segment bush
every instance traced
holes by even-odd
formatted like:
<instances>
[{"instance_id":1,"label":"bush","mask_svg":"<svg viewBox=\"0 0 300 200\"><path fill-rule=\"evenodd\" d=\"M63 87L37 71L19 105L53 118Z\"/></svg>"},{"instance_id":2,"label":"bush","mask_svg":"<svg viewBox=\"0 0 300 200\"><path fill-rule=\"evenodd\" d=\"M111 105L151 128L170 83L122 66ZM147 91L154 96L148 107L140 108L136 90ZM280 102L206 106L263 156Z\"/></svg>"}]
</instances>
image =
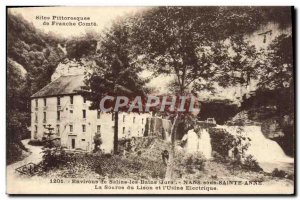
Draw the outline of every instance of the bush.
<instances>
[{"instance_id":1,"label":"bush","mask_svg":"<svg viewBox=\"0 0 300 200\"><path fill-rule=\"evenodd\" d=\"M183 156L179 154L180 155L176 155L175 163L177 166L177 171L179 174L183 174L187 173L192 174L197 172L198 171L203 171L204 169L206 160L202 153L194 153L196 154L191 154Z\"/></svg>"},{"instance_id":2,"label":"bush","mask_svg":"<svg viewBox=\"0 0 300 200\"><path fill-rule=\"evenodd\" d=\"M130 177L139 179L143 177L146 178L164 178L165 171L165 167L163 164L156 161L150 160L137 155L129 155L125 158L121 156L116 155L109 157L103 156L105 155L101 155L97 158L93 157L92 160L93 160L92 169L94 171L102 177L107 176L110 178L125 178Z\"/></svg>"},{"instance_id":3,"label":"bush","mask_svg":"<svg viewBox=\"0 0 300 200\"><path fill-rule=\"evenodd\" d=\"M214 159L214 161L221 163L229 163L230 161L231 160L227 157L224 157L222 156L218 153L214 151L212 152L212 156Z\"/></svg>"},{"instance_id":4,"label":"bush","mask_svg":"<svg viewBox=\"0 0 300 200\"><path fill-rule=\"evenodd\" d=\"M19 144L14 143L10 143L7 147L7 161L6 159L7 164L11 164L22 159L25 155L23 155L25 151L24 150Z\"/></svg>"},{"instance_id":5,"label":"bush","mask_svg":"<svg viewBox=\"0 0 300 200\"><path fill-rule=\"evenodd\" d=\"M41 164L45 169L49 169L57 167L66 163L67 163L69 157L66 153L64 149L60 147L56 148L45 148L43 151L43 159Z\"/></svg>"},{"instance_id":6,"label":"bush","mask_svg":"<svg viewBox=\"0 0 300 200\"><path fill-rule=\"evenodd\" d=\"M294 176L292 174L288 174L287 172L283 170L278 170L280 169L276 168L272 171L271 175L274 177L283 178L287 178L293 180Z\"/></svg>"},{"instance_id":7,"label":"bush","mask_svg":"<svg viewBox=\"0 0 300 200\"><path fill-rule=\"evenodd\" d=\"M34 146L44 146L45 144L45 140L44 140L33 139L29 141L28 144Z\"/></svg>"},{"instance_id":8,"label":"bush","mask_svg":"<svg viewBox=\"0 0 300 200\"><path fill-rule=\"evenodd\" d=\"M244 161L243 165L242 163L242 168L248 170L258 172L263 171L263 169L259 166L258 162L254 159L252 155L248 155Z\"/></svg>"},{"instance_id":9,"label":"bush","mask_svg":"<svg viewBox=\"0 0 300 200\"><path fill-rule=\"evenodd\" d=\"M100 134L95 134L94 138L93 136L94 144L94 148L93 152L96 152L100 150L100 147L103 142Z\"/></svg>"},{"instance_id":10,"label":"bush","mask_svg":"<svg viewBox=\"0 0 300 200\"><path fill-rule=\"evenodd\" d=\"M234 147L234 143L235 139L234 136L227 132L226 130L222 129L215 128L211 128L210 127L209 132L211 139L212 150L218 153L218 155L222 156L223 157L227 157L228 155L228 151Z\"/></svg>"}]
</instances>

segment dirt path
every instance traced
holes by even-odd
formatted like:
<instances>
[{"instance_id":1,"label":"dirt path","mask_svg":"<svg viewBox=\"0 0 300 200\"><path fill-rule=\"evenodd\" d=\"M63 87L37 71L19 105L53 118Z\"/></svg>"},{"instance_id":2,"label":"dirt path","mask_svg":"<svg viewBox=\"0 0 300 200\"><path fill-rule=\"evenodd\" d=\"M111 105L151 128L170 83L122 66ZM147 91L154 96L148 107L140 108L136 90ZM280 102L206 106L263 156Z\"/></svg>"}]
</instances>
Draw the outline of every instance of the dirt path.
<instances>
[{"instance_id":1,"label":"dirt path","mask_svg":"<svg viewBox=\"0 0 300 200\"><path fill-rule=\"evenodd\" d=\"M15 169L31 162L36 164L40 162L42 160L42 156L41 152L42 152L41 146L34 146L28 145L29 139L25 139L27 140L22 140L22 142L27 149L31 152L31 154L22 160L9 165L6 168L7 188L8 188L12 185L22 185L22 182L26 179L30 179L30 177L25 177L18 173Z\"/></svg>"},{"instance_id":2,"label":"dirt path","mask_svg":"<svg viewBox=\"0 0 300 200\"><path fill-rule=\"evenodd\" d=\"M18 161L16 162L7 166L7 172L13 171L17 168L23 165L31 162L36 163L40 162L42 160L42 156L41 152L42 152L41 146L34 146L28 145L29 139L24 139L26 140L22 140L22 142L27 149L28 149L31 154L23 159L24 160Z\"/></svg>"}]
</instances>

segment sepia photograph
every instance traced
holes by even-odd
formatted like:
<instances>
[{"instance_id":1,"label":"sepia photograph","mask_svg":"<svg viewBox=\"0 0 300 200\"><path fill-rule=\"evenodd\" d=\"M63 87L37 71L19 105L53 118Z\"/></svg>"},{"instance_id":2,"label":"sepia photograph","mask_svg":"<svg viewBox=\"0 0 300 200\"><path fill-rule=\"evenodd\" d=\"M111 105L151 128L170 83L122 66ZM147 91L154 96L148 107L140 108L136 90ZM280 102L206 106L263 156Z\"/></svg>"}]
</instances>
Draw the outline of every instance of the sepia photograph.
<instances>
[{"instance_id":1,"label":"sepia photograph","mask_svg":"<svg viewBox=\"0 0 300 200\"><path fill-rule=\"evenodd\" d=\"M42 7L6 7L6 191L8 195L37 194L150 195L295 195L295 154L296 150L295 129L295 114L294 7L286 6L163 6L141 7L96 7L48 6Z\"/></svg>"}]
</instances>

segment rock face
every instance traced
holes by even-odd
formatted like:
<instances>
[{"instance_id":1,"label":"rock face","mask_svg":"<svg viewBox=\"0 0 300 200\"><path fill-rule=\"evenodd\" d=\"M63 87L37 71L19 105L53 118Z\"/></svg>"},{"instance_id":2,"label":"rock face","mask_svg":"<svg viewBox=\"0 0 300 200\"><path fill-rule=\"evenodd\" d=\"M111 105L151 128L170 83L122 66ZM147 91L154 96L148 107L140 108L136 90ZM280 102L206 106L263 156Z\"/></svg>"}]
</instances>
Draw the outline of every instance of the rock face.
<instances>
[{"instance_id":1,"label":"rock face","mask_svg":"<svg viewBox=\"0 0 300 200\"><path fill-rule=\"evenodd\" d=\"M20 64L13 60L14 59L9 58L8 57L7 62L16 69L23 78L24 78L27 73L26 69Z\"/></svg>"},{"instance_id":2,"label":"rock face","mask_svg":"<svg viewBox=\"0 0 300 200\"><path fill-rule=\"evenodd\" d=\"M279 124L277 121L278 120L272 119L268 119L264 121L261 126L263 134L268 138L273 138L280 137L284 136L284 133L283 133Z\"/></svg>"},{"instance_id":3,"label":"rock face","mask_svg":"<svg viewBox=\"0 0 300 200\"><path fill-rule=\"evenodd\" d=\"M93 61L91 61L86 59L74 60L76 59L70 60L67 57L65 60L59 63L55 71L52 75L51 77L51 81L53 81L60 77L60 76L73 75L82 75L88 72L91 68L92 67L96 65L97 64Z\"/></svg>"},{"instance_id":4,"label":"rock face","mask_svg":"<svg viewBox=\"0 0 300 200\"><path fill-rule=\"evenodd\" d=\"M250 119L249 118L249 114L246 110L242 111L236 114L231 120L227 121L227 123L225 124L232 125L240 126L249 125L259 125L259 123L254 121Z\"/></svg>"},{"instance_id":5,"label":"rock face","mask_svg":"<svg viewBox=\"0 0 300 200\"><path fill-rule=\"evenodd\" d=\"M284 128L287 127L293 126L294 122L293 116L286 115L282 117L276 117L273 115L267 116L263 115L258 111L247 111L245 110L240 112L225 124L232 125L237 125L241 126L248 125L256 125L261 126L262 132L266 138L272 139L281 137L286 136L284 135L288 133L285 133ZM266 114L267 112L263 113Z\"/></svg>"}]
</instances>

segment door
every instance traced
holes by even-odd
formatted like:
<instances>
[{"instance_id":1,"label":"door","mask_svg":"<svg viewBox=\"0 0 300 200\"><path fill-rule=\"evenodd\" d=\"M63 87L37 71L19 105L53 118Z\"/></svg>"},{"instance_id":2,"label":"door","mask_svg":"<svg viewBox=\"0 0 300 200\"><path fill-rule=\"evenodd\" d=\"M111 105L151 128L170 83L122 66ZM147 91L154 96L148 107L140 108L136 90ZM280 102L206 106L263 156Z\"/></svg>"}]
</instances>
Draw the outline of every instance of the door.
<instances>
[{"instance_id":1,"label":"door","mask_svg":"<svg viewBox=\"0 0 300 200\"><path fill-rule=\"evenodd\" d=\"M71 149L75 149L77 144L76 143L76 136L69 136L68 139L68 148Z\"/></svg>"},{"instance_id":2,"label":"door","mask_svg":"<svg viewBox=\"0 0 300 200\"><path fill-rule=\"evenodd\" d=\"M74 149L75 149L75 138L72 138L71 143L71 148Z\"/></svg>"}]
</instances>

